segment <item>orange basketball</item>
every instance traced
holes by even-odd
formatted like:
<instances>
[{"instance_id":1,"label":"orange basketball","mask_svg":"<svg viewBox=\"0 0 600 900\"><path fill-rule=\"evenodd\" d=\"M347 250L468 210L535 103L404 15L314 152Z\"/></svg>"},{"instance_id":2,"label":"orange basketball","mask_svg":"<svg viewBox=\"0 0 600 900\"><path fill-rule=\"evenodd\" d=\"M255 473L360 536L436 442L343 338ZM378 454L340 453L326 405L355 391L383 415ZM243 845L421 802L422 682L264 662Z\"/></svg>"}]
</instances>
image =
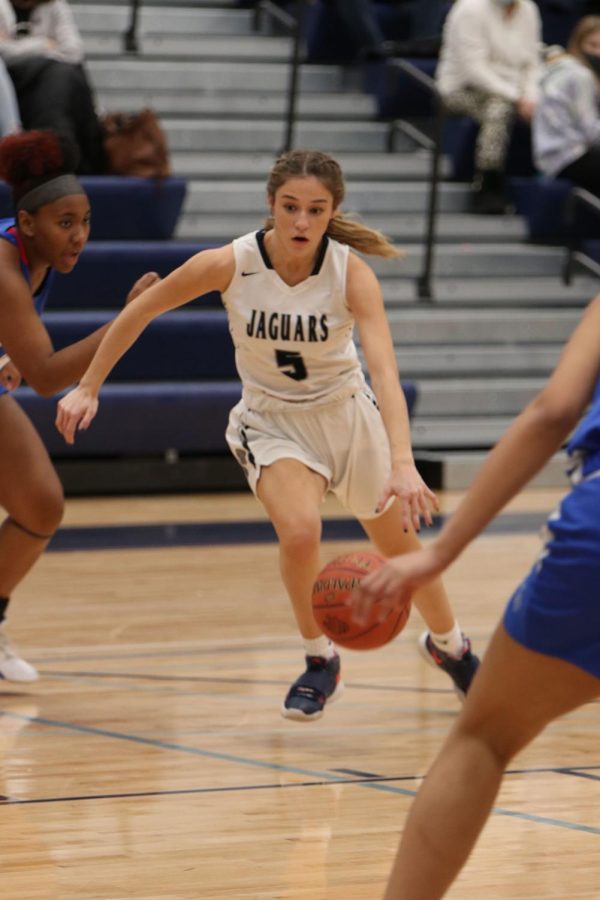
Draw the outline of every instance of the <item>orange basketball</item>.
<instances>
[{"instance_id":1,"label":"orange basketball","mask_svg":"<svg viewBox=\"0 0 600 900\"><path fill-rule=\"evenodd\" d=\"M317 621L325 634L338 645L351 649L362 650L377 648L391 641L405 626L409 616L411 605L409 600L401 609L394 609L380 622L378 604L373 605L368 621L358 624L352 619L352 608L345 603L352 590L365 574L372 572L384 562L384 558L370 551L356 551L336 558L327 564L319 574L313 586L312 599L313 612Z\"/></svg>"}]
</instances>

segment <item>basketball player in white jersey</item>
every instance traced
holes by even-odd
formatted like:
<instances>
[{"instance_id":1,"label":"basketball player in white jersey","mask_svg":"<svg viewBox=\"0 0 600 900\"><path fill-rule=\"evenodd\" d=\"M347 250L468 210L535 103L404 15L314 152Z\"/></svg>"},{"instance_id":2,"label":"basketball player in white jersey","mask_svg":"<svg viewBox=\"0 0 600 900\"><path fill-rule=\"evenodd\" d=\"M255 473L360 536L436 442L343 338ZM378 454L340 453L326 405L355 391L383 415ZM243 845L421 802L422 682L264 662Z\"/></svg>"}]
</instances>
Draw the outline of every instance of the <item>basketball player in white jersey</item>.
<instances>
[{"instance_id":1,"label":"basketball player in white jersey","mask_svg":"<svg viewBox=\"0 0 600 900\"><path fill-rule=\"evenodd\" d=\"M320 568L321 502L329 489L359 520L377 549L386 557L416 549L421 519L428 525L437 500L418 474L412 455L408 415L379 284L371 267L354 251L391 258L399 254L382 234L346 218L339 210L345 191L342 172L335 159L321 152L296 150L279 157L271 172L266 192L271 212L263 230L240 237L222 248L203 250L147 291L113 321L81 383L58 403L57 428L71 444L77 429L87 429L97 411L99 389L114 365L153 318L210 291L220 291L227 311L243 390L242 399L231 413L227 434L228 444L245 471L250 486L265 507L278 534L282 578L290 598L304 646L306 669L290 688L281 710L284 717L304 721L320 718L325 704L341 694L340 661L334 646L321 632L312 614L311 590ZM467 692L478 663L452 612L441 581L436 580L413 598L428 628L418 642L425 659L449 673L461 698ZM353 339L356 324L373 388L367 387Z\"/></svg>"}]
</instances>

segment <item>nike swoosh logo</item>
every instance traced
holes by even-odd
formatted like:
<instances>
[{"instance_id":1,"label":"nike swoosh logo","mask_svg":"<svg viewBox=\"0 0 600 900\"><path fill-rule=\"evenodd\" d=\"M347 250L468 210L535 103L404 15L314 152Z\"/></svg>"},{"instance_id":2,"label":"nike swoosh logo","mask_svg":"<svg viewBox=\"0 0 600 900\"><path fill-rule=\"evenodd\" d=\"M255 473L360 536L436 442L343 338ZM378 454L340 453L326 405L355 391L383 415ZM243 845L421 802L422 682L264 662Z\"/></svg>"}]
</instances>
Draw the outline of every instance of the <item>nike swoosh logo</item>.
<instances>
[{"instance_id":1,"label":"nike swoosh logo","mask_svg":"<svg viewBox=\"0 0 600 900\"><path fill-rule=\"evenodd\" d=\"M258 274L260 273L258 271L254 271L248 272L242 271L241 273L242 277L246 277Z\"/></svg>"}]
</instances>

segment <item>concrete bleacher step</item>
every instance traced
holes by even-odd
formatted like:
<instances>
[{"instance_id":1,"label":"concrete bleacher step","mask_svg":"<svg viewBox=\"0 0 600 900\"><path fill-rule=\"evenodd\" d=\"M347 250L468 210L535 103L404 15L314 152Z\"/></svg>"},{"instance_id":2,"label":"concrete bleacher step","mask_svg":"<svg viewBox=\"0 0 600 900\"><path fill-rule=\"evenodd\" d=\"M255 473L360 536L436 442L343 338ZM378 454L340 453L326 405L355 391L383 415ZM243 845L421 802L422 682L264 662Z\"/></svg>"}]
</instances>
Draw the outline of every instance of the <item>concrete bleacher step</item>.
<instances>
[{"instance_id":1,"label":"concrete bleacher step","mask_svg":"<svg viewBox=\"0 0 600 900\"><path fill-rule=\"evenodd\" d=\"M192 35L199 36L210 35L247 35L253 32L254 13L251 9L219 7L215 4L202 7L178 6L164 2L159 6L151 6L147 0L143 0L138 13L138 36L143 49L143 40L146 35L178 35L188 37ZM85 42L95 35L119 35L129 27L131 14L130 5L122 0L118 4L98 3L84 3L80 0L69 3L76 22Z\"/></svg>"},{"instance_id":2,"label":"concrete bleacher step","mask_svg":"<svg viewBox=\"0 0 600 900\"><path fill-rule=\"evenodd\" d=\"M390 310L387 315L395 345L399 347L424 344L433 345L508 345L515 343L527 343L533 345L552 342L562 344L573 331L580 318L580 310L558 309L551 310L539 309L510 310L500 309L438 309L434 306L427 309L406 311Z\"/></svg>"},{"instance_id":3,"label":"concrete bleacher step","mask_svg":"<svg viewBox=\"0 0 600 900\"><path fill-rule=\"evenodd\" d=\"M284 63L199 61L174 59L166 60L153 60L128 56L117 59L90 59L88 68L92 82L98 91L108 88L121 88L132 91L171 90L176 93L181 90L183 85L201 92L213 93L222 90L236 90L242 93L253 93L263 91L270 84L276 85L278 90L287 82L289 75L289 65ZM342 68L322 65L302 66L299 78L300 90L310 92L343 90L347 85Z\"/></svg>"},{"instance_id":4,"label":"concrete bleacher step","mask_svg":"<svg viewBox=\"0 0 600 900\"><path fill-rule=\"evenodd\" d=\"M398 364L403 377L418 379L434 376L443 371L445 377L454 377L468 375L479 378L487 378L501 374L526 375L546 375L555 367L563 344L541 344L531 345L526 342L521 345L509 345L502 347L491 345L473 346L437 345L432 349L425 345L421 347L396 347Z\"/></svg>"},{"instance_id":5,"label":"concrete bleacher step","mask_svg":"<svg viewBox=\"0 0 600 900\"><path fill-rule=\"evenodd\" d=\"M446 450L435 452L422 451L416 454L417 463L426 471L434 475L438 489L453 490L464 490L469 487L487 455L487 451L474 451ZM566 454L562 451L553 456L537 475L529 483L530 488L563 488L567 490L568 482L565 470L567 461Z\"/></svg>"},{"instance_id":6,"label":"concrete bleacher step","mask_svg":"<svg viewBox=\"0 0 600 900\"><path fill-rule=\"evenodd\" d=\"M419 298L415 280L387 277L381 272L380 276L383 294L387 307L421 305L426 308L453 307L529 308L566 307L581 309L598 293L598 281L590 277L580 276L569 285L564 285L559 278L538 276L514 278L510 277L496 277L493 281L488 278L433 278L432 283L433 302L425 301Z\"/></svg>"},{"instance_id":7,"label":"concrete bleacher step","mask_svg":"<svg viewBox=\"0 0 600 900\"><path fill-rule=\"evenodd\" d=\"M474 378L420 378L418 384L419 391L415 422L428 417L443 416L467 416L492 414L498 416L516 416L545 384L546 377L500 377L495 376L483 378L478 375Z\"/></svg>"},{"instance_id":8,"label":"concrete bleacher step","mask_svg":"<svg viewBox=\"0 0 600 900\"><path fill-rule=\"evenodd\" d=\"M252 179L263 178L265 183L276 156L283 146L286 127L282 121L278 140L270 152L234 152L230 151L204 152L199 148L185 152L171 152L171 159L174 171L191 180L191 188L194 180L210 178L221 181L232 179ZM428 177L430 166L429 154L424 151L400 153L385 153L343 152L335 153L349 183L353 177L385 182L392 180L422 181Z\"/></svg>"},{"instance_id":9,"label":"concrete bleacher step","mask_svg":"<svg viewBox=\"0 0 600 900\"><path fill-rule=\"evenodd\" d=\"M233 119L209 119L165 118L162 122L172 152L187 151L206 151L269 152L280 144L283 136L281 123L269 120L259 121L247 118ZM382 152L385 148L387 128L384 123L356 121L347 122L341 121L331 122L302 120L297 124L296 137L297 146L318 148L327 152L335 153L355 148L368 152ZM404 138L404 150L409 151L414 147L409 138Z\"/></svg>"},{"instance_id":10,"label":"concrete bleacher step","mask_svg":"<svg viewBox=\"0 0 600 900\"><path fill-rule=\"evenodd\" d=\"M482 449L492 447L505 431L513 420L513 416L495 416L486 414L478 416L443 416L427 418L422 417L417 414L411 424L412 443L415 450L432 449Z\"/></svg>"},{"instance_id":11,"label":"concrete bleacher step","mask_svg":"<svg viewBox=\"0 0 600 900\"><path fill-rule=\"evenodd\" d=\"M199 118L204 117L221 119L247 117L260 117L267 120L274 119L281 124L286 114L288 101L285 92L275 90L243 95L236 91L221 91L217 93L199 92L193 89L182 90L175 94L170 91L129 91L118 87L97 92L97 101L101 110L137 110L142 106L151 106L160 118L179 117ZM369 96L355 92L338 92L304 93L298 100L297 113L299 119L352 120L370 120L375 118L374 103ZM255 172L249 172L250 177L255 177Z\"/></svg>"},{"instance_id":12,"label":"concrete bleacher step","mask_svg":"<svg viewBox=\"0 0 600 900\"><path fill-rule=\"evenodd\" d=\"M347 181L347 192L342 207L345 211L354 212L393 213L424 212L427 200L426 185L422 182L399 182L360 181L354 178ZM204 212L217 209L222 212L263 214L265 204L265 177L251 180L233 180L217 184L211 179L193 181L189 186L186 199L185 212L190 213ZM460 184L448 184L441 187L439 205L441 213L464 213L467 205L469 192L467 186ZM496 217L487 218L500 226L504 218ZM484 217L473 217L479 225ZM514 217L507 217L507 221L512 222Z\"/></svg>"},{"instance_id":13,"label":"concrete bleacher step","mask_svg":"<svg viewBox=\"0 0 600 900\"><path fill-rule=\"evenodd\" d=\"M245 60L287 64L290 57L291 47L291 39L284 37L267 37L259 35L193 35L159 34L148 32L140 35L138 40L140 58L145 61L167 59L213 60L239 62ZM91 61L98 58L120 57L123 47L123 37L117 33L96 33L85 37L86 58Z\"/></svg>"},{"instance_id":14,"label":"concrete bleacher step","mask_svg":"<svg viewBox=\"0 0 600 900\"><path fill-rule=\"evenodd\" d=\"M453 245L442 245L436 248L434 259L436 279L469 277L492 280L507 278L540 277L554 278L559 281L564 261L564 252L561 248L500 243L479 245L467 243ZM421 274L423 266L423 247L410 247L405 257L398 259L385 259L371 258L370 262L377 275L383 277L414 278Z\"/></svg>"},{"instance_id":15,"label":"concrete bleacher step","mask_svg":"<svg viewBox=\"0 0 600 900\"><path fill-rule=\"evenodd\" d=\"M214 9L225 9L232 12L239 10L238 0L177 0L176 4L176 8L188 8L201 11L207 8ZM102 0L101 4L98 0L76 0L77 6L97 8L99 5L110 7L119 6L129 9L130 5L130 0ZM170 0L143 0L143 5L147 7L158 7L167 12L171 9Z\"/></svg>"},{"instance_id":16,"label":"concrete bleacher step","mask_svg":"<svg viewBox=\"0 0 600 900\"><path fill-rule=\"evenodd\" d=\"M465 242L478 243L519 240L524 236L525 229L521 220L515 217L507 217L499 221L490 217L480 217L463 214L447 214L439 218L437 228L437 241L454 244L457 240ZM176 227L176 237L187 241L212 239L226 241L243 232L253 231L261 222L261 213L245 213L217 215L209 209L195 214L188 213L184 210ZM424 215L416 214L367 213L359 217L364 224L382 231L395 242L405 244L420 242L425 231L426 224ZM267 209L262 214L263 219Z\"/></svg>"}]
</instances>

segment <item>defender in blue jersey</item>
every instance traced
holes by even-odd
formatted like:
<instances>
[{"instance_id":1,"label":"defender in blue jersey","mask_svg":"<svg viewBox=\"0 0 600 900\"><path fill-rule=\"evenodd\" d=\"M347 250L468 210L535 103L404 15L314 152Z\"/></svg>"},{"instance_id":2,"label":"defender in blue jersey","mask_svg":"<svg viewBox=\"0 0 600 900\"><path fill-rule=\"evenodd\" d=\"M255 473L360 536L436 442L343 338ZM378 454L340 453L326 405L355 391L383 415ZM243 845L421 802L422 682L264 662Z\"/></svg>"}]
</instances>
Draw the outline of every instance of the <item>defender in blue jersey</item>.
<instances>
[{"instance_id":1,"label":"defender in blue jersey","mask_svg":"<svg viewBox=\"0 0 600 900\"><path fill-rule=\"evenodd\" d=\"M353 599L359 618L377 598L387 607L440 573L552 456L567 438L586 409L587 413L568 443L572 489L547 521L545 545L531 572L515 592L494 635L457 722L419 792L408 819L384 900L435 900L442 897L457 876L489 814L508 762L554 719L600 697L600 295L593 300L566 347L546 387L519 416L489 456L459 508L430 547L418 553L393 559L362 581Z\"/></svg>"},{"instance_id":2,"label":"defender in blue jersey","mask_svg":"<svg viewBox=\"0 0 600 900\"><path fill-rule=\"evenodd\" d=\"M86 368L106 328L56 352L40 317L56 271L65 274L74 268L90 234L90 206L83 188L73 173L77 163L76 151L63 139L48 131L30 131L9 136L0 143L0 177L11 186L16 218L0 221L0 439L0 505L8 515L0 526L0 677L16 681L31 681L37 678L36 669L19 656L2 627L12 592L35 563L61 521L63 509L62 487L43 443L27 416L9 392L23 379L39 394L49 396L73 383ZM158 277L149 273L131 290L130 300Z\"/></svg>"}]
</instances>

